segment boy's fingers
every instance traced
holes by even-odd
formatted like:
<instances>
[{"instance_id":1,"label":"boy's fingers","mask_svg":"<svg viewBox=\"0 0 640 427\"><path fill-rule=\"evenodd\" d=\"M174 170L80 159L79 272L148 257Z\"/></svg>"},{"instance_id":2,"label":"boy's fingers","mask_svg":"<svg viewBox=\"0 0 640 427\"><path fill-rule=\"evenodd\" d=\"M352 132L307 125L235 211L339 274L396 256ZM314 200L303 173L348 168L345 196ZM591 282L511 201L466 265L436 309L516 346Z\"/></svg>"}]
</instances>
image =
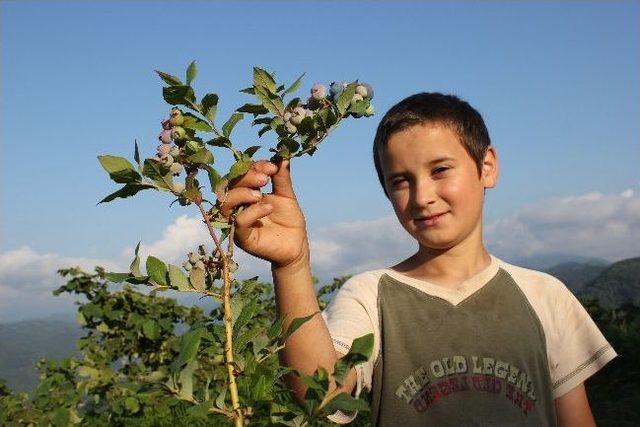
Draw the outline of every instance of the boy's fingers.
<instances>
[{"instance_id":1,"label":"boy's fingers","mask_svg":"<svg viewBox=\"0 0 640 427\"><path fill-rule=\"evenodd\" d=\"M236 206L244 204L251 204L259 201L262 197L262 193L258 190L246 187L237 187L229 190L221 206L221 214L228 217Z\"/></svg>"},{"instance_id":2,"label":"boy's fingers","mask_svg":"<svg viewBox=\"0 0 640 427\"><path fill-rule=\"evenodd\" d=\"M252 225L258 220L268 215L272 210L272 205L264 203L254 203L243 210L237 215L236 220L236 225L241 229L246 229ZM242 240L243 236L237 236ZM238 229L235 230L239 231Z\"/></svg>"},{"instance_id":3,"label":"boy's fingers","mask_svg":"<svg viewBox=\"0 0 640 427\"><path fill-rule=\"evenodd\" d=\"M258 188L267 184L269 180L269 176L277 172L278 169L276 165L268 161L257 161L253 163L251 168L244 175L233 181L230 186L231 188L244 187Z\"/></svg>"},{"instance_id":4,"label":"boy's fingers","mask_svg":"<svg viewBox=\"0 0 640 427\"><path fill-rule=\"evenodd\" d=\"M293 190L291 178L290 173L290 162L287 160L282 160L278 166L278 170L272 177L273 190L273 194L285 197L291 198L295 198L295 194Z\"/></svg>"}]
</instances>

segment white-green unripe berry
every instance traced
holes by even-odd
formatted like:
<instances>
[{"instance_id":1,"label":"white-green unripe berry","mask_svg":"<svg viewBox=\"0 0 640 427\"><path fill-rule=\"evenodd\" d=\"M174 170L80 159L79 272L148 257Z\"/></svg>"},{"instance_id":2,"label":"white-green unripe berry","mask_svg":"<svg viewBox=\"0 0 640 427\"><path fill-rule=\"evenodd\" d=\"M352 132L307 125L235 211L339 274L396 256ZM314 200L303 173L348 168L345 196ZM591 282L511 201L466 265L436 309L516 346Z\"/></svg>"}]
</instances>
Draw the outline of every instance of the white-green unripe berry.
<instances>
[{"instance_id":1,"label":"white-green unripe berry","mask_svg":"<svg viewBox=\"0 0 640 427\"><path fill-rule=\"evenodd\" d=\"M288 111L284 113L283 118L283 119L285 122L290 121L291 117L292 117L292 113Z\"/></svg>"},{"instance_id":2,"label":"white-green unripe berry","mask_svg":"<svg viewBox=\"0 0 640 427\"><path fill-rule=\"evenodd\" d=\"M168 154L169 155L165 155L160 158L162 163L166 166L169 167L174 163L174 160L172 156Z\"/></svg>"},{"instance_id":3,"label":"white-green unripe berry","mask_svg":"<svg viewBox=\"0 0 640 427\"><path fill-rule=\"evenodd\" d=\"M194 252L190 252L188 255L189 261L191 264L195 264L200 259L199 254L198 254Z\"/></svg>"},{"instance_id":4,"label":"white-green unripe berry","mask_svg":"<svg viewBox=\"0 0 640 427\"><path fill-rule=\"evenodd\" d=\"M169 154L170 155L174 157L177 157L179 154L180 156L180 148L176 146L172 146L170 151Z\"/></svg>"},{"instance_id":5,"label":"white-green unripe berry","mask_svg":"<svg viewBox=\"0 0 640 427\"><path fill-rule=\"evenodd\" d=\"M172 129L171 134L172 138L179 141L184 140L186 136L186 132L185 129L179 126L174 126Z\"/></svg>"},{"instance_id":6,"label":"white-green unripe berry","mask_svg":"<svg viewBox=\"0 0 640 427\"><path fill-rule=\"evenodd\" d=\"M187 271L190 271L192 268L192 266L190 262L187 261L182 264L183 268Z\"/></svg>"},{"instance_id":7,"label":"white-green unripe berry","mask_svg":"<svg viewBox=\"0 0 640 427\"><path fill-rule=\"evenodd\" d=\"M175 182L174 184L173 182L172 190L176 193L180 194L181 193L185 190L185 184L181 182Z\"/></svg>"},{"instance_id":8,"label":"white-green unripe berry","mask_svg":"<svg viewBox=\"0 0 640 427\"><path fill-rule=\"evenodd\" d=\"M351 101L352 104L358 101L362 101L364 99L363 96L357 93L355 93L352 98Z\"/></svg>"},{"instance_id":9,"label":"white-green unripe berry","mask_svg":"<svg viewBox=\"0 0 640 427\"><path fill-rule=\"evenodd\" d=\"M305 116L305 109L302 107L296 107L293 111L293 113L290 121L295 125L299 125L301 123Z\"/></svg>"},{"instance_id":10,"label":"white-green unripe berry","mask_svg":"<svg viewBox=\"0 0 640 427\"><path fill-rule=\"evenodd\" d=\"M366 98L368 94L368 90L366 86L362 85L358 85L355 92L360 95L364 98Z\"/></svg>"},{"instance_id":11,"label":"white-green unripe berry","mask_svg":"<svg viewBox=\"0 0 640 427\"><path fill-rule=\"evenodd\" d=\"M171 164L170 168L170 172L174 175L178 175L182 172L183 168L184 167L180 164L176 162L175 162Z\"/></svg>"},{"instance_id":12,"label":"white-green unripe berry","mask_svg":"<svg viewBox=\"0 0 640 427\"><path fill-rule=\"evenodd\" d=\"M296 132L297 130L296 126L291 123L292 122L287 121L286 123L285 121L285 127L287 131L288 132L292 134Z\"/></svg>"},{"instance_id":13,"label":"white-green unripe berry","mask_svg":"<svg viewBox=\"0 0 640 427\"><path fill-rule=\"evenodd\" d=\"M205 268L205 266L202 260L198 260L194 265L194 268L198 268L204 270Z\"/></svg>"},{"instance_id":14,"label":"white-green unripe berry","mask_svg":"<svg viewBox=\"0 0 640 427\"><path fill-rule=\"evenodd\" d=\"M369 105L365 111L364 113L366 117L368 117L372 116L375 112L374 106L371 104L369 104Z\"/></svg>"},{"instance_id":15,"label":"white-green unripe berry","mask_svg":"<svg viewBox=\"0 0 640 427\"><path fill-rule=\"evenodd\" d=\"M179 108L175 107L171 110L170 114L170 118L169 121L172 126L180 126L182 125L184 121L184 117L181 110Z\"/></svg>"}]
</instances>

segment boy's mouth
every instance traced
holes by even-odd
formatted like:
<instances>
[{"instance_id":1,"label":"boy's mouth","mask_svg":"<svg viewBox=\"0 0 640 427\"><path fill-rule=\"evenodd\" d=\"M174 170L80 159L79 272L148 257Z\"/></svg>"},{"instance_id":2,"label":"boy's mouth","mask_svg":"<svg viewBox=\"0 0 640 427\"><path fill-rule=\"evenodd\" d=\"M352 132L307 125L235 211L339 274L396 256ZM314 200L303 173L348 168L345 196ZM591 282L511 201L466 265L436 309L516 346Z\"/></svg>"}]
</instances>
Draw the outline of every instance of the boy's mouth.
<instances>
[{"instance_id":1,"label":"boy's mouth","mask_svg":"<svg viewBox=\"0 0 640 427\"><path fill-rule=\"evenodd\" d=\"M439 221L447 212L441 212L443 213L438 213L430 215L416 217L415 219L416 223L421 224L428 226L436 225Z\"/></svg>"}]
</instances>

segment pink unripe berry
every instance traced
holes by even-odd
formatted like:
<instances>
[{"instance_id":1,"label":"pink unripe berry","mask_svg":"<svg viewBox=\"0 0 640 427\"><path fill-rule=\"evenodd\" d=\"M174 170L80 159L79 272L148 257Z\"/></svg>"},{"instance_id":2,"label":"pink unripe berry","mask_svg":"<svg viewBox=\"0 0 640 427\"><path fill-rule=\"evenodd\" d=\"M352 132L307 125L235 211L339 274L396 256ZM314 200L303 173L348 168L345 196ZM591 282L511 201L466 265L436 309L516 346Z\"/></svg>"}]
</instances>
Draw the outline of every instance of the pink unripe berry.
<instances>
[{"instance_id":1,"label":"pink unripe berry","mask_svg":"<svg viewBox=\"0 0 640 427\"><path fill-rule=\"evenodd\" d=\"M158 139L164 144L170 144L172 140L172 132L170 129L166 129L160 132Z\"/></svg>"},{"instance_id":2,"label":"pink unripe berry","mask_svg":"<svg viewBox=\"0 0 640 427\"><path fill-rule=\"evenodd\" d=\"M169 144L159 144L157 147L157 151L159 156L162 157L167 155L170 153L171 147Z\"/></svg>"},{"instance_id":3,"label":"pink unripe berry","mask_svg":"<svg viewBox=\"0 0 640 427\"><path fill-rule=\"evenodd\" d=\"M167 119L161 122L161 123L164 130L170 130L172 126L169 119Z\"/></svg>"},{"instance_id":4,"label":"pink unripe berry","mask_svg":"<svg viewBox=\"0 0 640 427\"><path fill-rule=\"evenodd\" d=\"M308 109L307 109L305 111L305 116L307 117L311 117L315 114L314 113L312 110Z\"/></svg>"},{"instance_id":5,"label":"pink unripe berry","mask_svg":"<svg viewBox=\"0 0 640 427\"><path fill-rule=\"evenodd\" d=\"M311 94L314 99L319 100L324 99L326 96L326 88L323 84L319 83L317 83L312 86L311 90Z\"/></svg>"}]
</instances>

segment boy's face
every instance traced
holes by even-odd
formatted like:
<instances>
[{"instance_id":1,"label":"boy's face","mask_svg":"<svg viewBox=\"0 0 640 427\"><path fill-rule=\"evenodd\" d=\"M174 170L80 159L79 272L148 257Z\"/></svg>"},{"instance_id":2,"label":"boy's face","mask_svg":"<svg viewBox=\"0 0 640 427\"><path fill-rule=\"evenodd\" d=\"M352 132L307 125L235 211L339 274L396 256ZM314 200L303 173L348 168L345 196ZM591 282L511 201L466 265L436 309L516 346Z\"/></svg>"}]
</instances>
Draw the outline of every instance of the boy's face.
<instances>
[{"instance_id":1,"label":"boy's face","mask_svg":"<svg viewBox=\"0 0 640 427\"><path fill-rule=\"evenodd\" d=\"M462 144L456 132L446 125L435 123L428 123L414 126L391 135L381 153L381 165L387 191L396 214L401 224L418 242L425 249L449 249L471 239L482 239L481 231L484 190L495 186L498 168L497 156L493 147L489 147L482 166L482 177L478 176L477 166Z\"/></svg>"}]
</instances>

